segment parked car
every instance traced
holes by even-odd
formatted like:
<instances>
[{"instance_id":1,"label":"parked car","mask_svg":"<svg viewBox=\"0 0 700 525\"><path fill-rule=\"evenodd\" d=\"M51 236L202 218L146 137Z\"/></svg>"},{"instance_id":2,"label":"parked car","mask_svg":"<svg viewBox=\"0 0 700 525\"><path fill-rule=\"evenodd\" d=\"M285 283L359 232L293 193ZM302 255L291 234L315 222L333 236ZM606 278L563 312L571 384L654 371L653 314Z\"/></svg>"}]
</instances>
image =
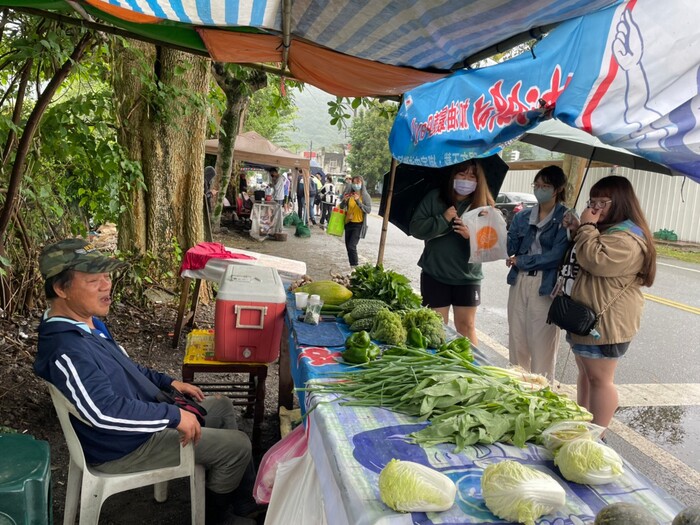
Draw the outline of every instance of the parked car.
<instances>
[{"instance_id":1,"label":"parked car","mask_svg":"<svg viewBox=\"0 0 700 525\"><path fill-rule=\"evenodd\" d=\"M534 195L529 193L511 192L500 192L497 197L495 206L501 211L506 221L507 227L509 227L515 214L524 209L532 207L538 203Z\"/></svg>"}]
</instances>

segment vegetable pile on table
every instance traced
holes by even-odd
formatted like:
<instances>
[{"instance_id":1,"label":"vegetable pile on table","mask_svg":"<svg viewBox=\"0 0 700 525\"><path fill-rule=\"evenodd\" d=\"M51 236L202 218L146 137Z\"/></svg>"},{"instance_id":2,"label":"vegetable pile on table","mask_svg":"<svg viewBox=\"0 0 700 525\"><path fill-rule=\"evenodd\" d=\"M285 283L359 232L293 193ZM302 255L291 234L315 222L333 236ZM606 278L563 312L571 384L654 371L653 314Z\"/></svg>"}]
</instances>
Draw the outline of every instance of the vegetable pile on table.
<instances>
[{"instance_id":1,"label":"vegetable pile on table","mask_svg":"<svg viewBox=\"0 0 700 525\"><path fill-rule=\"evenodd\" d=\"M355 406L368 406L383 407L431 421L431 425L410 435L416 443L427 446L443 443L455 443L457 452L478 443L490 444L498 441L523 447L527 441L538 441L542 432L554 422L561 420L591 420L591 414L574 402L551 391L548 387L534 391L526 376L520 381L509 371L495 367L473 365L450 349L434 354L419 349L404 348L403 355L392 355L388 351L378 360L370 361L361 368L333 375L340 381L312 383L305 390L313 392L338 394L340 404Z\"/></svg>"}]
</instances>

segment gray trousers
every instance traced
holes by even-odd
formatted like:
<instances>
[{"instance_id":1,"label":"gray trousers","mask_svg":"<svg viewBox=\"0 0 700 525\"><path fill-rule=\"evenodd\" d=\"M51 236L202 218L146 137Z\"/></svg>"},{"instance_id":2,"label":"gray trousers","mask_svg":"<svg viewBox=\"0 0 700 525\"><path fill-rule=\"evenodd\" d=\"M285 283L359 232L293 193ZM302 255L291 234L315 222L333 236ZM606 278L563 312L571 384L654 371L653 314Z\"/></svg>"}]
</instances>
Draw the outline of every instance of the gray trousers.
<instances>
[{"instance_id":1,"label":"gray trousers","mask_svg":"<svg viewBox=\"0 0 700 525\"><path fill-rule=\"evenodd\" d=\"M239 486L246 470L251 465L251 443L247 435L237 429L236 414L229 398L207 397L201 404L207 411L206 426L202 428L201 439L195 447L195 462L206 467L206 487L213 492L220 494L230 493ZM102 472L109 473L135 472L179 464L179 433L174 429L167 429L153 435L146 443L122 458L92 467Z\"/></svg>"}]
</instances>

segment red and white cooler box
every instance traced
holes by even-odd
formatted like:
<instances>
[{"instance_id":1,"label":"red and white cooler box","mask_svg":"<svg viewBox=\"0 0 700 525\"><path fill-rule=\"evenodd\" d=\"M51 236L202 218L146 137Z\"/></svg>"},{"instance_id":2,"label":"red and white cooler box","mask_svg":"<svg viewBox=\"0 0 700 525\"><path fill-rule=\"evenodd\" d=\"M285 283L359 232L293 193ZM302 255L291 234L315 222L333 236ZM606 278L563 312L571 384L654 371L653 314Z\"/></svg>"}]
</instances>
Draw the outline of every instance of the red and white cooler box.
<instances>
[{"instance_id":1,"label":"red and white cooler box","mask_svg":"<svg viewBox=\"0 0 700 525\"><path fill-rule=\"evenodd\" d=\"M220 361L262 363L271 363L279 357L281 333L283 328L286 297L283 284L276 269L267 267L235 264L227 267L219 287L216 300L215 313L215 359Z\"/></svg>"}]
</instances>

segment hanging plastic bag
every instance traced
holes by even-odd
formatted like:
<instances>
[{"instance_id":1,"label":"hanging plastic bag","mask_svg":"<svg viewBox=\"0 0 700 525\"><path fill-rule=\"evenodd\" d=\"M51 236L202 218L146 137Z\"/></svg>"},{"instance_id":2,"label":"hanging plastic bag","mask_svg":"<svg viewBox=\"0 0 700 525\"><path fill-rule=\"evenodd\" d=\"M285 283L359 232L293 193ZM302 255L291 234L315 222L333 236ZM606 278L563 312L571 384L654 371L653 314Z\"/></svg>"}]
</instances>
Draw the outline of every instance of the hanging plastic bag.
<instances>
[{"instance_id":1,"label":"hanging plastic bag","mask_svg":"<svg viewBox=\"0 0 700 525\"><path fill-rule=\"evenodd\" d=\"M346 211L336 207L332 209L327 228L327 233L331 235L340 236L344 235L344 230Z\"/></svg>"},{"instance_id":2,"label":"hanging plastic bag","mask_svg":"<svg viewBox=\"0 0 700 525\"><path fill-rule=\"evenodd\" d=\"M278 467L282 463L291 459L302 456L307 450L307 438L304 425L299 425L282 439L273 445L264 455L259 466L254 486L253 495L257 503L261 504L265 503L269 503Z\"/></svg>"},{"instance_id":3,"label":"hanging plastic bag","mask_svg":"<svg viewBox=\"0 0 700 525\"><path fill-rule=\"evenodd\" d=\"M490 206L485 206L464 212L461 219L470 230L470 247L471 251L469 262L474 263L480 263L507 259L507 232L506 223L501 212L497 209Z\"/></svg>"}]
</instances>

